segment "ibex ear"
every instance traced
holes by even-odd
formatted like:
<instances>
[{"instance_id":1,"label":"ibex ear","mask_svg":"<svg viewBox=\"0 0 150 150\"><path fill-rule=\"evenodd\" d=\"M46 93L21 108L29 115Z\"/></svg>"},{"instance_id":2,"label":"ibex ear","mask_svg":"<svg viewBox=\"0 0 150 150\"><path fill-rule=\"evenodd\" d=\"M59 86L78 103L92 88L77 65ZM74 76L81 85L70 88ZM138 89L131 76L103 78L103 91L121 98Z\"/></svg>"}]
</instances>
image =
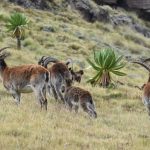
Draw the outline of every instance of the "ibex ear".
<instances>
[{"instance_id":1,"label":"ibex ear","mask_svg":"<svg viewBox=\"0 0 150 150\"><path fill-rule=\"evenodd\" d=\"M70 72L71 70L72 72L72 68L68 68Z\"/></svg>"},{"instance_id":2,"label":"ibex ear","mask_svg":"<svg viewBox=\"0 0 150 150\"><path fill-rule=\"evenodd\" d=\"M66 62L67 67L70 63L71 62Z\"/></svg>"},{"instance_id":3,"label":"ibex ear","mask_svg":"<svg viewBox=\"0 0 150 150\"><path fill-rule=\"evenodd\" d=\"M38 62L38 65L42 65L43 67L43 65L44 59L43 61L44 57L45 57L47 56L42 56Z\"/></svg>"},{"instance_id":4,"label":"ibex ear","mask_svg":"<svg viewBox=\"0 0 150 150\"><path fill-rule=\"evenodd\" d=\"M75 73L72 68L68 68L71 74L74 75Z\"/></svg>"},{"instance_id":5,"label":"ibex ear","mask_svg":"<svg viewBox=\"0 0 150 150\"><path fill-rule=\"evenodd\" d=\"M68 58L65 64L68 66L70 63L73 67L73 61L70 57L69 60Z\"/></svg>"},{"instance_id":6,"label":"ibex ear","mask_svg":"<svg viewBox=\"0 0 150 150\"><path fill-rule=\"evenodd\" d=\"M64 84L61 88L61 92L64 93L65 92L65 88Z\"/></svg>"},{"instance_id":7,"label":"ibex ear","mask_svg":"<svg viewBox=\"0 0 150 150\"><path fill-rule=\"evenodd\" d=\"M81 70L78 72L82 75L85 73L83 72L85 71Z\"/></svg>"},{"instance_id":8,"label":"ibex ear","mask_svg":"<svg viewBox=\"0 0 150 150\"><path fill-rule=\"evenodd\" d=\"M141 88L143 90L146 85L147 84L143 84Z\"/></svg>"}]
</instances>

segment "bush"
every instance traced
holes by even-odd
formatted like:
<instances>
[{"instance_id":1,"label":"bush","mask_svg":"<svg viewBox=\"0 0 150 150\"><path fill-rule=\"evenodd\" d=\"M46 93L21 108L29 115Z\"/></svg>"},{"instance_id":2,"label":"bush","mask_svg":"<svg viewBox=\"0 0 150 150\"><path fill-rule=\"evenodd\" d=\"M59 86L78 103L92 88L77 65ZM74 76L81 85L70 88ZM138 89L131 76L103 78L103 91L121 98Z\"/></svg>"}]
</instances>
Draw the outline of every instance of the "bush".
<instances>
[{"instance_id":1,"label":"bush","mask_svg":"<svg viewBox=\"0 0 150 150\"><path fill-rule=\"evenodd\" d=\"M126 65L122 62L122 60L123 56L118 56L115 54L113 49L109 48L105 49L103 49L99 51L95 52L94 50L94 62L93 62L89 59L87 59L88 62L96 72L96 75L87 81L88 82L92 84L92 85L96 85L97 83L103 86L104 87L108 87L111 82L111 74L109 73L112 73L119 76L123 76L127 74L124 73L119 71L121 69Z\"/></svg>"}]
</instances>

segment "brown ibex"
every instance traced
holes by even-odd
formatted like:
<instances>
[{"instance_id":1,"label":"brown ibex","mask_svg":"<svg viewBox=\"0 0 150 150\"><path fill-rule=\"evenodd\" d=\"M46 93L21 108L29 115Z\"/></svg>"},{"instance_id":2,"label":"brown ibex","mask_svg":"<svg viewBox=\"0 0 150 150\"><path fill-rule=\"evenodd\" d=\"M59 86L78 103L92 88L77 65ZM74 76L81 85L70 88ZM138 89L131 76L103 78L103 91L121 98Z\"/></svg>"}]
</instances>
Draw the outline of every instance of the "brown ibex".
<instances>
[{"instance_id":1,"label":"brown ibex","mask_svg":"<svg viewBox=\"0 0 150 150\"><path fill-rule=\"evenodd\" d=\"M21 93L32 92L33 90L41 106L42 109L43 105L47 111L46 87L46 85L49 81L49 71L40 65L30 64L20 66L12 67L8 67L5 61L5 58L9 56L11 54L7 52L6 51L2 52L3 50L7 48L7 47L0 49L0 73L3 83L4 87L10 92L16 101L17 104L21 103L20 102Z\"/></svg>"},{"instance_id":2,"label":"brown ibex","mask_svg":"<svg viewBox=\"0 0 150 150\"><path fill-rule=\"evenodd\" d=\"M70 110L74 109L77 113L79 108L80 107L92 117L97 118L97 114L95 110L95 106L93 101L92 96L89 91L87 91L79 87L71 86L71 84L70 83L66 81L65 85L62 86L62 92L64 93L64 97L65 103L69 108Z\"/></svg>"},{"instance_id":3,"label":"brown ibex","mask_svg":"<svg viewBox=\"0 0 150 150\"><path fill-rule=\"evenodd\" d=\"M71 59L67 59L69 60L65 63L61 62L54 58L49 56L44 56L39 60L38 64L44 66L46 69L47 67L47 66L50 62L55 63L50 67L48 69L50 73L50 84L48 88L49 89L49 93L50 93L50 89L51 87L54 96L57 101L59 95L60 100L61 99L64 103L64 99L63 96L61 92L61 87L64 83L66 79L71 84L73 80L77 80L75 81L80 82L81 80L81 76L83 75L83 71L81 70L78 72L74 72L72 69L68 68L68 65L73 62L72 61Z\"/></svg>"},{"instance_id":4,"label":"brown ibex","mask_svg":"<svg viewBox=\"0 0 150 150\"><path fill-rule=\"evenodd\" d=\"M81 81L82 75L84 74L83 70L76 71L76 72L72 70L74 69L70 69L71 74L72 76L72 80L80 83Z\"/></svg>"},{"instance_id":5,"label":"brown ibex","mask_svg":"<svg viewBox=\"0 0 150 150\"><path fill-rule=\"evenodd\" d=\"M139 64L145 68L149 71L149 77L147 83L142 86L143 91L143 95L142 100L147 109L149 115L150 117L150 66L146 64L145 63L150 60L150 59L146 59L142 61L134 61L131 63L135 63Z\"/></svg>"},{"instance_id":6,"label":"brown ibex","mask_svg":"<svg viewBox=\"0 0 150 150\"><path fill-rule=\"evenodd\" d=\"M50 62L55 63L53 65L54 67L57 63L57 68L59 65L59 68L63 67L64 69L64 65L66 69L66 65L67 67L71 73L72 77L72 80L80 83L81 81L82 76L84 73L84 71L82 69L78 71L74 71L73 68L73 60L72 59L68 59L65 63L61 62L57 59L50 56L41 56L43 57L39 60L38 64L43 66L43 67L47 68L47 67ZM68 68L69 63L70 64L72 65L71 68Z\"/></svg>"}]
</instances>

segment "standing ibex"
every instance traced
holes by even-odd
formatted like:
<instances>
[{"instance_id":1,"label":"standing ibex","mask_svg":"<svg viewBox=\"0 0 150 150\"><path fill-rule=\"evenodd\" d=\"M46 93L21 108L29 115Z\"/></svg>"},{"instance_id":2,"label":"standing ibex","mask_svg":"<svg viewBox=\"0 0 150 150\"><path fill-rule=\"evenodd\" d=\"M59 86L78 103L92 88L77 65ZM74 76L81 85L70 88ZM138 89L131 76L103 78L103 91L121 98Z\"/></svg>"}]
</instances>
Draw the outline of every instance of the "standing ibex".
<instances>
[{"instance_id":1,"label":"standing ibex","mask_svg":"<svg viewBox=\"0 0 150 150\"><path fill-rule=\"evenodd\" d=\"M69 60L65 63L61 62L54 58L49 56L48 57L44 56L39 60L38 64L39 64L45 67L46 69L47 67L47 65L51 62L55 63L50 67L48 69L50 73L50 86L48 87L49 91L50 94L50 88L51 88L53 93L56 100L58 99L58 95L60 99L64 102L64 99L62 94L61 93L61 86L64 84L65 80L66 80L71 83L72 83L73 80L77 80L75 81L80 82L81 80L81 76L83 75L83 71L81 70L78 72L74 72L72 69L68 68L68 65L73 62L72 61L71 59L67 59Z\"/></svg>"},{"instance_id":2,"label":"standing ibex","mask_svg":"<svg viewBox=\"0 0 150 150\"><path fill-rule=\"evenodd\" d=\"M43 105L47 111L46 87L47 82L48 84L49 78L49 71L43 67L39 65L35 65L33 64L29 65L25 65L13 67L8 67L5 61L5 58L9 56L11 54L7 52L4 52L2 53L3 50L7 48L7 47L0 49L0 73L3 83L4 87L10 92L18 104L20 103L20 101L21 93L32 92L32 90L34 91L37 98L41 106L42 109Z\"/></svg>"},{"instance_id":3,"label":"standing ibex","mask_svg":"<svg viewBox=\"0 0 150 150\"><path fill-rule=\"evenodd\" d=\"M95 106L91 95L90 92L83 89L79 87L71 86L71 84L70 83L66 81L65 85L63 86L62 87L62 92L64 93L64 97L65 103L69 108L71 111L74 108L77 113L79 108L80 107L92 117L97 118L97 114L95 110Z\"/></svg>"},{"instance_id":4,"label":"standing ibex","mask_svg":"<svg viewBox=\"0 0 150 150\"><path fill-rule=\"evenodd\" d=\"M142 61L133 61L133 63L135 63L139 64L145 68L149 71L149 77L147 83L142 86L143 92L143 99L142 97L143 102L147 109L149 115L150 117L150 66L149 66L146 64L145 63L150 60L150 59L146 59L141 62Z\"/></svg>"},{"instance_id":5,"label":"standing ibex","mask_svg":"<svg viewBox=\"0 0 150 150\"><path fill-rule=\"evenodd\" d=\"M56 100L58 99L58 95L60 99L64 102L64 99L62 94L61 93L61 87L65 80L70 80L68 81L72 82L71 79L71 74L66 64L58 61L58 60L52 57L48 57L44 56L39 60L38 64L43 66L43 67L47 68L48 63L53 62L54 64L50 67L48 69L50 73L50 80L48 88L48 92L50 93L50 89L52 89L53 94ZM68 61L67 65L69 63Z\"/></svg>"},{"instance_id":6,"label":"standing ibex","mask_svg":"<svg viewBox=\"0 0 150 150\"><path fill-rule=\"evenodd\" d=\"M63 67L63 69L65 65L65 69L67 65L67 67L71 73L72 77L72 80L80 83L81 81L82 76L84 73L84 71L82 69L78 71L74 71L73 68L73 63L72 59L68 59L65 63L61 62L57 59L50 56L42 56L38 63L38 64L43 66L43 67L47 68L47 67L50 62L55 63L53 65L54 67L56 63L57 64L57 68L59 63L59 68ZM70 64L72 65L71 68L68 68L69 63Z\"/></svg>"}]
</instances>

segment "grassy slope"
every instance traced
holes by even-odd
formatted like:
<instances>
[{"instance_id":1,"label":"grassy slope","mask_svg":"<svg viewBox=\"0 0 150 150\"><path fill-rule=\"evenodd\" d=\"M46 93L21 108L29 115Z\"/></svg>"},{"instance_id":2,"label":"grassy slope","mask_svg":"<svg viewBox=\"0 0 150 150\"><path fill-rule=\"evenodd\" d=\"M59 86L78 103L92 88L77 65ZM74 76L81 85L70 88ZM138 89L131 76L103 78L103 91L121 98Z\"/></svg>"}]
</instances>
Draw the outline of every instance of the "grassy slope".
<instances>
[{"instance_id":1,"label":"grassy slope","mask_svg":"<svg viewBox=\"0 0 150 150\"><path fill-rule=\"evenodd\" d=\"M141 92L137 89L126 86L119 86L114 89L104 89L97 87L93 88L85 83L88 77L94 73L86 69L83 81L79 86L84 87L91 92L95 101L98 114L98 118L95 120L89 118L86 114L80 111L78 115L65 109L63 105L56 103L52 97L49 97L48 112L40 111L39 105L36 105L34 94L22 94L21 106L17 107L14 102L12 97L8 94L0 83L0 149L5 150L20 149L18 150L28 149L35 150L55 149L59 150L66 149L95 149L124 150L128 149L137 150L148 150L150 146L150 122L144 107L141 101ZM145 56L149 55L150 39L145 38L129 28L125 26L114 29L111 25L100 23L90 24L82 20L78 13L74 12L74 14L69 8L64 12L58 12L58 16L48 12L44 12L37 10L26 10L20 7L0 2L0 47L6 46L8 45L14 47L11 51L12 55L7 61L10 66L28 63L37 63L38 59L43 55L51 55L63 60L67 59L68 57L85 62L86 57L92 54L92 49L102 47L108 44L114 47L121 47L120 54L129 55L133 54L134 57L142 55ZM22 51L15 51L15 40L8 36L9 34L5 32L5 17L15 10L25 13L31 21L31 30L27 32L23 45ZM115 80L121 80L127 84L129 83L133 85L142 85L147 79L147 72L140 67L127 64L127 67L123 70L127 71L128 75L122 78L115 78ZM54 28L55 32L44 32L39 29L45 25ZM78 34L84 37L83 39L79 39ZM139 21L135 15L131 14Z\"/></svg>"}]
</instances>

